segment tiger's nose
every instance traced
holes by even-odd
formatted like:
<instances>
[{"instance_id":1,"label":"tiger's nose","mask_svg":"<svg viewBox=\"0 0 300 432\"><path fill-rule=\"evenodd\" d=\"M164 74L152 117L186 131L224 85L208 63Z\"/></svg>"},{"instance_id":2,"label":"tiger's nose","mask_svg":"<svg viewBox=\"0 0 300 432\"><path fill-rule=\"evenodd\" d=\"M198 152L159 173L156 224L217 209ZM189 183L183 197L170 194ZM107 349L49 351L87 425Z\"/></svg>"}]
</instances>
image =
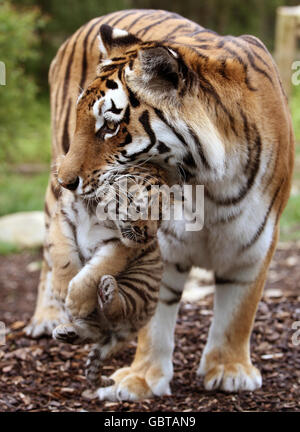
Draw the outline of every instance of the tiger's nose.
<instances>
[{"instance_id":1,"label":"tiger's nose","mask_svg":"<svg viewBox=\"0 0 300 432\"><path fill-rule=\"evenodd\" d=\"M65 183L64 181L59 178L58 181L62 187L63 187L69 190L74 191L76 190L79 184L79 177L77 177L71 182Z\"/></svg>"}]
</instances>

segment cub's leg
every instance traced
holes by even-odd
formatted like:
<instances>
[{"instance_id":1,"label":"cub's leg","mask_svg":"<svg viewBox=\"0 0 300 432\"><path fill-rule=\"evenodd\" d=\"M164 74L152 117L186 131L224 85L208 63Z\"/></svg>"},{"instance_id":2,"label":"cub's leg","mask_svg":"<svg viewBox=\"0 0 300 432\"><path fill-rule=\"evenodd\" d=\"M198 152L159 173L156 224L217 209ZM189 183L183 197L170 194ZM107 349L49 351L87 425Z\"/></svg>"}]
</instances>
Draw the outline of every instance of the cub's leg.
<instances>
[{"instance_id":1,"label":"cub's leg","mask_svg":"<svg viewBox=\"0 0 300 432\"><path fill-rule=\"evenodd\" d=\"M204 376L204 385L207 390L211 390L219 388L228 392L244 390L252 391L262 386L261 374L258 369L252 365L250 354L250 337L257 307L261 297L266 278L267 269L275 246L275 241L262 265L260 265L253 280L251 280L255 269L250 267L241 269L226 277L216 277L216 288L214 304L214 318L210 329L207 343L197 373Z\"/></svg>"},{"instance_id":2,"label":"cub's leg","mask_svg":"<svg viewBox=\"0 0 300 432\"><path fill-rule=\"evenodd\" d=\"M99 282L104 275L117 275L126 268L127 261L133 253L133 251L126 247L117 240L112 240L110 242L100 248L78 273L73 278L70 282L66 299L66 304L67 308L74 317L82 318L86 317L94 311L97 305L97 289Z\"/></svg>"},{"instance_id":3,"label":"cub's leg","mask_svg":"<svg viewBox=\"0 0 300 432\"><path fill-rule=\"evenodd\" d=\"M97 292L98 297L99 311L96 310L91 314L84 318L73 318L72 322L61 324L55 328L52 334L53 338L62 342L73 344L79 344L99 341L99 340L106 327L106 319L113 322L115 320L120 321L120 314L124 316L123 305L119 293L117 282L113 276L109 275L104 275L101 279ZM94 354L96 355L97 351L95 347ZM90 355L94 358L93 354ZM103 316L104 313L105 319Z\"/></svg>"},{"instance_id":4,"label":"cub's leg","mask_svg":"<svg viewBox=\"0 0 300 432\"><path fill-rule=\"evenodd\" d=\"M189 271L183 272L179 272L175 265L171 264L166 264L160 290L159 301L154 315L150 321L138 334L138 344L136 353L132 366L119 369L110 377L116 383L112 386L98 389L98 395L101 400L139 400L157 395L167 395L171 393L169 384L173 375L172 357L174 348L174 332L181 294Z\"/></svg>"}]
</instances>

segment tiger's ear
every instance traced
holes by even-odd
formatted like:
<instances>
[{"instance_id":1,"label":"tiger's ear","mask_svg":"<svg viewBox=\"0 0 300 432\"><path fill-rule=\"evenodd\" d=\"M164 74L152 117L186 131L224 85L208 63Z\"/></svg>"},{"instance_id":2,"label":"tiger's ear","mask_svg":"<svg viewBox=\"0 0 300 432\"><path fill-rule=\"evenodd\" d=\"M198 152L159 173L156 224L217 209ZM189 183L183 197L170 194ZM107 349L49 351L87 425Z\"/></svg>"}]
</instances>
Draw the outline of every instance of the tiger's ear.
<instances>
[{"instance_id":1,"label":"tiger's ear","mask_svg":"<svg viewBox=\"0 0 300 432\"><path fill-rule=\"evenodd\" d=\"M125 48L129 46L134 45L140 42L138 38L124 30L112 27L106 24L104 24L100 27L100 31L98 36L99 44L99 49L104 59L108 58L112 56L116 55Z\"/></svg>"},{"instance_id":2,"label":"tiger's ear","mask_svg":"<svg viewBox=\"0 0 300 432\"><path fill-rule=\"evenodd\" d=\"M137 61L136 59L131 70L126 69L125 79L133 92L151 102L153 97L161 102L165 101L169 104L179 102L178 93L186 84L188 76L186 72L187 68L178 53L170 48L163 46L156 46L152 47L139 49Z\"/></svg>"},{"instance_id":3,"label":"tiger's ear","mask_svg":"<svg viewBox=\"0 0 300 432\"><path fill-rule=\"evenodd\" d=\"M141 77L144 84L149 90L170 91L178 88L179 82L179 66L177 53L173 50L166 47L159 46L140 50L139 55L140 65L142 73Z\"/></svg>"}]
</instances>

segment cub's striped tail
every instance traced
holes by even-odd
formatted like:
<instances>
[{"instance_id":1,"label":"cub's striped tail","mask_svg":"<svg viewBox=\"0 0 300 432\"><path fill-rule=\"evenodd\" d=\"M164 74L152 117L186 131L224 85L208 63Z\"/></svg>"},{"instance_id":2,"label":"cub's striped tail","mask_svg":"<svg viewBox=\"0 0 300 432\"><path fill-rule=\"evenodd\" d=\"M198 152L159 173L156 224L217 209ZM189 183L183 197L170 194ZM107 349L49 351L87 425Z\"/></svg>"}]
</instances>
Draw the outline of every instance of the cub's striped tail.
<instances>
[{"instance_id":1,"label":"cub's striped tail","mask_svg":"<svg viewBox=\"0 0 300 432\"><path fill-rule=\"evenodd\" d=\"M103 361L104 361L106 356L101 353L101 347L97 344L95 344L88 356L86 364L85 375L88 382L94 387L107 387L113 385L114 381L112 379L102 376L101 373Z\"/></svg>"}]
</instances>

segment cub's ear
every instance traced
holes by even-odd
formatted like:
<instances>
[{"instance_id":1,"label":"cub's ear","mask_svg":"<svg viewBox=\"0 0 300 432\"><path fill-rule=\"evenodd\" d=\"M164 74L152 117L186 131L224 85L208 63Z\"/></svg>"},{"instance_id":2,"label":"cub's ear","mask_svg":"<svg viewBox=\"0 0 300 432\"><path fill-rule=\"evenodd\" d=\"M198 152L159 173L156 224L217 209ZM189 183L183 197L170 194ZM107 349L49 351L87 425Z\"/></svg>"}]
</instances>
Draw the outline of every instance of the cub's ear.
<instances>
[{"instance_id":1,"label":"cub's ear","mask_svg":"<svg viewBox=\"0 0 300 432\"><path fill-rule=\"evenodd\" d=\"M140 50L139 55L140 65L142 74L140 78L142 79L143 83L149 90L170 91L178 88L179 82L179 71L178 54L173 50L166 47L159 46Z\"/></svg>"},{"instance_id":2,"label":"cub's ear","mask_svg":"<svg viewBox=\"0 0 300 432\"><path fill-rule=\"evenodd\" d=\"M138 38L124 30L112 27L108 25L104 24L100 27L100 31L98 36L99 42L99 49L104 59L105 59L118 54L118 52L123 51L127 47L134 45L140 42Z\"/></svg>"}]
</instances>

